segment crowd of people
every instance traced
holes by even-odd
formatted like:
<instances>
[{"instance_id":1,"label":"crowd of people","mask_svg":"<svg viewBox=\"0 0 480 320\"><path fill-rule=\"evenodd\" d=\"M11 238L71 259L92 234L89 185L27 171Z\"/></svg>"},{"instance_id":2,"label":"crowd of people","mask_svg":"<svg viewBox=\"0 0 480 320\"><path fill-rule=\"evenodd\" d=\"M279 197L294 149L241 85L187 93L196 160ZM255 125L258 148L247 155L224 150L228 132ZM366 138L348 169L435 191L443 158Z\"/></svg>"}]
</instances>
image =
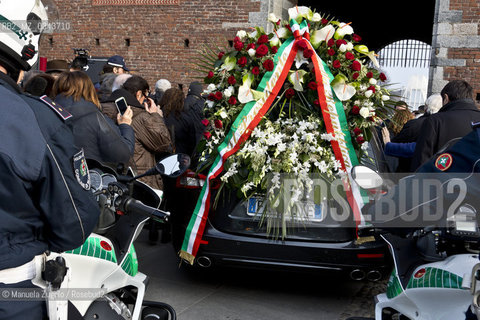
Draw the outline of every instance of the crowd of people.
<instances>
[{"instance_id":1,"label":"crowd of people","mask_svg":"<svg viewBox=\"0 0 480 320\"><path fill-rule=\"evenodd\" d=\"M153 167L158 159L163 155L174 152L194 155L196 146L202 136L204 126L200 123L204 117L203 112L204 99L202 97L203 88L199 82L192 82L186 96L180 88L174 88L168 80L162 78L156 82L154 92L150 92L150 86L146 80L139 75L131 74L123 57L116 55L109 58L102 70L99 82L94 84L88 75L83 71L88 62L84 57L77 57L69 64L63 60L53 60L48 62L46 72L28 71L20 85L25 92L34 96L47 96L74 116L70 123L75 139L75 144L83 149L86 157L100 162L114 165L119 169L131 166L138 175ZM154 189L164 189L160 175L141 178ZM122 115L116 107L116 102L120 97L126 100L128 107Z\"/></svg>"},{"instance_id":2,"label":"crowd of people","mask_svg":"<svg viewBox=\"0 0 480 320\"><path fill-rule=\"evenodd\" d=\"M405 102L401 101L396 103L395 110L392 118L384 122L384 126L381 130L385 154L387 158L389 170L393 172L404 173L414 172L436 154L472 131L472 123L480 122L480 112L473 99L473 89L468 82L461 80L453 80L446 85L439 94L434 94L428 97L423 107L418 109L424 111L424 113L419 112L415 115L409 108Z\"/></svg>"}]
</instances>

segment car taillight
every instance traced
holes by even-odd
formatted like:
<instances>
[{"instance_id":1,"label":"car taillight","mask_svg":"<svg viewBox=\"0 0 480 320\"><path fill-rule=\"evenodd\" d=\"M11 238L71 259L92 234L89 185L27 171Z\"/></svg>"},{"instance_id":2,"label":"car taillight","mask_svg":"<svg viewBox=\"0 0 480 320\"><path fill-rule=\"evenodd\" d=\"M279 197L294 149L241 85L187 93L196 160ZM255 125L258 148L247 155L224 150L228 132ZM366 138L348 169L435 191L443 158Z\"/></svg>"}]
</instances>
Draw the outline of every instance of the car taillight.
<instances>
[{"instance_id":1,"label":"car taillight","mask_svg":"<svg viewBox=\"0 0 480 320\"><path fill-rule=\"evenodd\" d=\"M194 189L198 189L202 188L205 182L206 176L200 174L196 174L196 173L190 170L188 170L185 174L177 178L177 182L176 184L177 188Z\"/></svg>"}]
</instances>

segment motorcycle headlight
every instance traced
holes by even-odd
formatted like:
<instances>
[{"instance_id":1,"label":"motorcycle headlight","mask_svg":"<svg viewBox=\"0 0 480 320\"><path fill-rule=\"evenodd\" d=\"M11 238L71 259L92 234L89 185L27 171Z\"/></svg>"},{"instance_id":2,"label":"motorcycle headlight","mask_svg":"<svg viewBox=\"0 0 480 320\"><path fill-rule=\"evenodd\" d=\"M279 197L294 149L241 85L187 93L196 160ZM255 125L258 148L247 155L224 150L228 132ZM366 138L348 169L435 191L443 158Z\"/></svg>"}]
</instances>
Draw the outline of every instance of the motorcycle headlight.
<instances>
[{"instance_id":1,"label":"motorcycle headlight","mask_svg":"<svg viewBox=\"0 0 480 320\"><path fill-rule=\"evenodd\" d=\"M448 219L453 227L455 232L460 235L471 235L478 234L479 232L477 220L477 213L474 207L468 204L463 204L465 205L460 206L453 216Z\"/></svg>"}]
</instances>

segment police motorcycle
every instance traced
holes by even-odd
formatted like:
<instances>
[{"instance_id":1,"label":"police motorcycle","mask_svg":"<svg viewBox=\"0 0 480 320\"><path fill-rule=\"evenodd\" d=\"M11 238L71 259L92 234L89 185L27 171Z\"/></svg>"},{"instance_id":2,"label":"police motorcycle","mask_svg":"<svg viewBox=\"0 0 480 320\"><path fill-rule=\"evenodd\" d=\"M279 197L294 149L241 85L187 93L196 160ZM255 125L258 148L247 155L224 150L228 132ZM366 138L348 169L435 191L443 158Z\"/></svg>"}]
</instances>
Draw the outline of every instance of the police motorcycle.
<instances>
[{"instance_id":1,"label":"police motorcycle","mask_svg":"<svg viewBox=\"0 0 480 320\"><path fill-rule=\"evenodd\" d=\"M169 304L143 300L148 279L146 275L138 271L138 261L133 243L140 233L145 223L150 219L164 223L168 221L170 213L159 209L162 195L137 179L144 176L158 174L174 178L184 173L190 165L190 158L183 154L174 154L158 162L156 166L140 176L133 177L116 175L115 171L97 163L89 171L89 183L92 191L97 198L101 211L99 222L96 229L81 247L67 252L59 253L49 253L44 260L36 264L36 278L31 282L45 290L44 295L47 300L47 308L49 319L61 320L86 319L146 319L176 320L175 310Z\"/></svg>"},{"instance_id":2,"label":"police motorcycle","mask_svg":"<svg viewBox=\"0 0 480 320\"><path fill-rule=\"evenodd\" d=\"M463 197L454 186L449 188L448 183L462 185L467 179L450 179L441 185L448 191L457 190L452 193L454 199L444 211L451 211L436 222L406 224L403 228L398 228L403 212L396 211L393 220L385 221L374 217L375 200L369 203L361 210L372 215L372 227L361 230L361 234L379 237L387 243L394 262L394 269L387 284L386 292L375 296L375 320L439 320L466 319L466 313L472 303L472 309L480 304L480 290L476 291L480 283L480 265L479 261L480 239L479 217L475 206L471 205L468 196ZM370 197L377 201L385 196L385 181L374 171L367 167L357 166L352 169L352 177L362 189L371 191ZM348 320L374 320L371 318L353 317ZM406 188L408 194L418 192L413 188ZM404 179L409 180L412 176Z\"/></svg>"}]
</instances>

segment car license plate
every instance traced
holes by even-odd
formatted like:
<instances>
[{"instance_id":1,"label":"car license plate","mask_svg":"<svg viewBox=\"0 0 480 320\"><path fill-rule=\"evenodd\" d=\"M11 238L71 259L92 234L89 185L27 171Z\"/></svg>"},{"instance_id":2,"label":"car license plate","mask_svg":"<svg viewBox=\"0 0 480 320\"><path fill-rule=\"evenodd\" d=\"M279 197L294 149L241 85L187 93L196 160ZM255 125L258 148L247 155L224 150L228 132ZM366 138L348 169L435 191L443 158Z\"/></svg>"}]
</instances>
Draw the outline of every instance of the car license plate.
<instances>
[{"instance_id":1,"label":"car license plate","mask_svg":"<svg viewBox=\"0 0 480 320\"><path fill-rule=\"evenodd\" d=\"M317 222L323 220L323 213L324 203L317 204L311 201L300 201L300 203L295 212L293 219L297 221L313 221ZM263 197L252 197L248 199L247 215L254 216L263 214L265 207L264 203L265 201ZM286 218L291 221L292 216Z\"/></svg>"}]
</instances>

